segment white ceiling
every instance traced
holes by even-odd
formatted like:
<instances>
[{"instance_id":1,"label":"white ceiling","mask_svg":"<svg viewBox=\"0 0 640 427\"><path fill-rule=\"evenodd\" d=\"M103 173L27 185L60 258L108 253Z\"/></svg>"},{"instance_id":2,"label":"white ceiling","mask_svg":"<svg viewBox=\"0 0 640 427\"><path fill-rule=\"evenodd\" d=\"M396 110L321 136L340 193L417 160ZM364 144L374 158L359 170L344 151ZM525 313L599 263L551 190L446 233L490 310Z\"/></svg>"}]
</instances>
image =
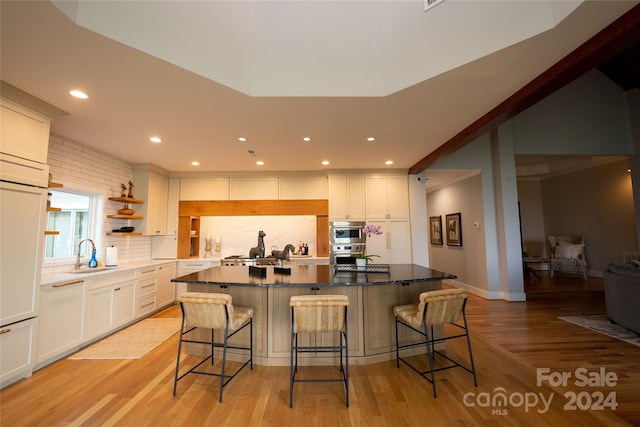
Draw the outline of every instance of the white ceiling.
<instances>
[{"instance_id":1,"label":"white ceiling","mask_svg":"<svg viewBox=\"0 0 640 427\"><path fill-rule=\"evenodd\" d=\"M153 163L172 172L319 171L326 169L352 169L409 168L634 6L638 1L575 2L515 1L447 1L424 13L421 1L171 2L58 2L76 24L49 1L1 1L1 79L69 113L54 120L51 131L133 163ZM91 95L85 102L69 97L68 90L81 88ZM157 134L164 142L153 145L147 139ZM367 136L376 136L375 143L366 143ZM313 137L311 143L302 143L303 136ZM237 142L239 135L249 138L246 143ZM265 166L255 166L255 160L264 160ZM384 166L385 160L394 160L393 166ZM320 165L321 160L330 160L330 166ZM189 165L197 159L199 167Z\"/></svg>"}]
</instances>

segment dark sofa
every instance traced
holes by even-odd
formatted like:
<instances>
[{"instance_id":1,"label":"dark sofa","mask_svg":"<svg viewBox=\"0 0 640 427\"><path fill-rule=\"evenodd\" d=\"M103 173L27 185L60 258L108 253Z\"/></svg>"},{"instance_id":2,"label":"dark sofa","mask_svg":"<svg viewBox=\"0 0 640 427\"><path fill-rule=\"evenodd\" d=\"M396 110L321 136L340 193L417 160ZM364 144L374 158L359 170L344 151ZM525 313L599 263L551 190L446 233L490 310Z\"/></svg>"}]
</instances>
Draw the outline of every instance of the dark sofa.
<instances>
[{"instance_id":1,"label":"dark sofa","mask_svg":"<svg viewBox=\"0 0 640 427\"><path fill-rule=\"evenodd\" d=\"M635 332L640 333L640 267L633 263L615 264L608 265L608 270L604 272L604 286L607 314L612 321L622 326Z\"/></svg>"}]
</instances>

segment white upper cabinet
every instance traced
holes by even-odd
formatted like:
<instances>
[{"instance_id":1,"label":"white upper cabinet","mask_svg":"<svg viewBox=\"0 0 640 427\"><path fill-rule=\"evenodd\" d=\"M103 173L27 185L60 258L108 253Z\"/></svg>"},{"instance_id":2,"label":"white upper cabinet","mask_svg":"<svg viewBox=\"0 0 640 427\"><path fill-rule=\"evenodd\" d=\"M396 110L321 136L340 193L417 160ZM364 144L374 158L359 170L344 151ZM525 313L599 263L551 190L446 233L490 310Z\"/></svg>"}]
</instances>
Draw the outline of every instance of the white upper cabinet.
<instances>
[{"instance_id":1,"label":"white upper cabinet","mask_svg":"<svg viewBox=\"0 0 640 427\"><path fill-rule=\"evenodd\" d=\"M229 200L229 178L214 178L212 179L180 179L180 185L179 200L184 201L209 200Z\"/></svg>"},{"instance_id":2,"label":"white upper cabinet","mask_svg":"<svg viewBox=\"0 0 640 427\"><path fill-rule=\"evenodd\" d=\"M167 204L166 235L177 236L178 232L179 214L180 181L179 179L169 179L168 182Z\"/></svg>"},{"instance_id":3,"label":"white upper cabinet","mask_svg":"<svg viewBox=\"0 0 640 427\"><path fill-rule=\"evenodd\" d=\"M229 200L277 200L279 196L279 191L278 178L274 177L258 177L254 178L231 178L229 188Z\"/></svg>"},{"instance_id":4,"label":"white upper cabinet","mask_svg":"<svg viewBox=\"0 0 640 427\"><path fill-rule=\"evenodd\" d=\"M293 178L279 178L279 200L310 200L327 199L327 181L325 177L311 178Z\"/></svg>"},{"instance_id":5,"label":"white upper cabinet","mask_svg":"<svg viewBox=\"0 0 640 427\"><path fill-rule=\"evenodd\" d=\"M328 180L329 186L329 214L330 220L365 220L364 179L362 176L329 176Z\"/></svg>"},{"instance_id":6,"label":"white upper cabinet","mask_svg":"<svg viewBox=\"0 0 640 427\"><path fill-rule=\"evenodd\" d=\"M140 199L144 200L144 204L140 205L136 213L145 217L140 224L142 233L146 235L163 235L167 234L167 212L168 186L169 182L168 178L160 173L155 171L153 165L134 165L134 175L133 179L134 187L134 197Z\"/></svg>"},{"instance_id":7,"label":"white upper cabinet","mask_svg":"<svg viewBox=\"0 0 640 427\"><path fill-rule=\"evenodd\" d=\"M29 160L43 164L47 163L48 143L50 124L50 119L36 113L11 102L3 98L1 102L0 129L0 152L14 156L23 159Z\"/></svg>"},{"instance_id":8,"label":"white upper cabinet","mask_svg":"<svg viewBox=\"0 0 640 427\"><path fill-rule=\"evenodd\" d=\"M408 180L407 176L397 175L390 175L388 176L366 176L365 181L366 215L368 219L393 218L409 218Z\"/></svg>"}]
</instances>

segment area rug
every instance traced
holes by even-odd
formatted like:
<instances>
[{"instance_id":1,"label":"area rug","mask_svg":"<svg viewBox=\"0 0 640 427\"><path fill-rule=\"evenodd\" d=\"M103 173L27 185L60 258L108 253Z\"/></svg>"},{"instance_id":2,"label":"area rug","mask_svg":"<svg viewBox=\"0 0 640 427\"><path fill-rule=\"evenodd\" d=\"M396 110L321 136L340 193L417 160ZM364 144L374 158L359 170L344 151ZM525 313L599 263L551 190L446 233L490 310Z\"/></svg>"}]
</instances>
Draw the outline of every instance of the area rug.
<instances>
[{"instance_id":1,"label":"area rug","mask_svg":"<svg viewBox=\"0 0 640 427\"><path fill-rule=\"evenodd\" d=\"M609 336L613 338L625 341L640 347L640 335L617 324L611 322L607 315L591 315L589 316L560 316L559 318L566 321L583 327Z\"/></svg>"},{"instance_id":2,"label":"area rug","mask_svg":"<svg viewBox=\"0 0 640 427\"><path fill-rule=\"evenodd\" d=\"M147 318L128 327L93 344L69 356L69 359L139 359L148 353L179 331L181 323L181 318Z\"/></svg>"}]
</instances>

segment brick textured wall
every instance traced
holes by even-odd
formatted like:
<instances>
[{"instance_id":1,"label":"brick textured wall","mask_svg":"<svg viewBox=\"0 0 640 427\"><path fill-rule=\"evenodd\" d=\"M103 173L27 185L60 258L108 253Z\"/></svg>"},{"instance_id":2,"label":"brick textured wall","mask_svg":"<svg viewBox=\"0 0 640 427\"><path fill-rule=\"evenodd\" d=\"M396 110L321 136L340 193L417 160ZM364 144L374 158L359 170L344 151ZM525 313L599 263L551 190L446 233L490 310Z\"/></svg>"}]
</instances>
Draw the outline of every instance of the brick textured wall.
<instances>
[{"instance_id":1,"label":"brick textured wall","mask_svg":"<svg viewBox=\"0 0 640 427\"><path fill-rule=\"evenodd\" d=\"M54 181L63 183L66 190L78 190L104 196L104 211L102 215L101 238L96 242L98 246L98 258L102 259L105 251L105 247L113 245L118 246L119 264L150 259L151 255L151 237L143 236L108 236L104 234L113 229L128 225L137 226L139 221L131 221L107 219L106 214L115 212L122 207L121 203L109 201L108 197L119 196L121 191L120 185L132 179L133 173L131 164L105 153L53 133L50 137L48 156L48 164ZM69 264L64 265L46 265L44 273L51 273L69 270ZM137 209L134 204L132 208Z\"/></svg>"}]
</instances>

